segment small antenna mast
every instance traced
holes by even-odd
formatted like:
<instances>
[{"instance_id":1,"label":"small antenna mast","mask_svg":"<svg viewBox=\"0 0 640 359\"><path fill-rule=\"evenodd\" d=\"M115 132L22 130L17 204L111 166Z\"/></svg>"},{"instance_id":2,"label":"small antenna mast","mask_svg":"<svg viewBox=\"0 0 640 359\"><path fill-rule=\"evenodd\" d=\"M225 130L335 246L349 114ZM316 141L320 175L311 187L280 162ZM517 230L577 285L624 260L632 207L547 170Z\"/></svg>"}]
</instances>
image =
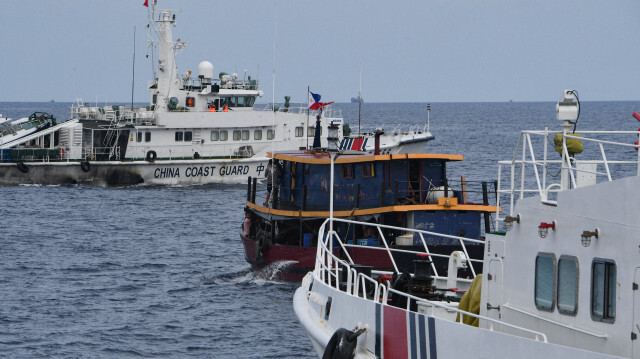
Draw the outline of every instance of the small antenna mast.
<instances>
[{"instance_id":1,"label":"small antenna mast","mask_svg":"<svg viewBox=\"0 0 640 359\"><path fill-rule=\"evenodd\" d=\"M361 96L362 90L362 64L360 67L360 75L359 94L359 114L358 133L358 137L360 136L361 128L361 118L362 98L362 94Z\"/></svg>"},{"instance_id":2,"label":"small antenna mast","mask_svg":"<svg viewBox=\"0 0 640 359\"><path fill-rule=\"evenodd\" d=\"M135 55L136 35L136 26L134 26L133 39L133 54L132 75L132 85L131 106L131 110L133 111L134 106L134 102L135 74Z\"/></svg>"}]
</instances>

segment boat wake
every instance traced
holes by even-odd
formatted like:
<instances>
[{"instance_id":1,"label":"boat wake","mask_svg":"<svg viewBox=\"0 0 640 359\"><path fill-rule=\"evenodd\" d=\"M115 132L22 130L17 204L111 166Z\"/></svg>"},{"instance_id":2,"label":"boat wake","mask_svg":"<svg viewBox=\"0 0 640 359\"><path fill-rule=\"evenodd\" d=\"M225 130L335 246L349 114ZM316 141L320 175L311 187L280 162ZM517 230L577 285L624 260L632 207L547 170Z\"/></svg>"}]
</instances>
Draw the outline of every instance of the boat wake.
<instances>
[{"instance_id":1,"label":"boat wake","mask_svg":"<svg viewBox=\"0 0 640 359\"><path fill-rule=\"evenodd\" d=\"M254 273L256 276L270 282L282 282L281 278L281 274L285 272L287 268L299 262L298 261L290 260L286 260L282 261L278 261L270 264L266 266L259 271Z\"/></svg>"}]
</instances>

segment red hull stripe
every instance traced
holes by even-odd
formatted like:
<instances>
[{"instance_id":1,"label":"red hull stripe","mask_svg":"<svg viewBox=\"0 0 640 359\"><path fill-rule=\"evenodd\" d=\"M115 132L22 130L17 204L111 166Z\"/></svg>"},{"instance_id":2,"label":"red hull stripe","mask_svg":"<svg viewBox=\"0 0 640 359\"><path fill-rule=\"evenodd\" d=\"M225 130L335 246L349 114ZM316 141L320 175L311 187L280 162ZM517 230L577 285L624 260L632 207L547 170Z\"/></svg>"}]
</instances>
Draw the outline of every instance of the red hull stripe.
<instances>
[{"instance_id":1,"label":"red hull stripe","mask_svg":"<svg viewBox=\"0 0 640 359\"><path fill-rule=\"evenodd\" d=\"M407 316L404 310L388 306L383 306L383 321L384 330L383 335L383 356L386 359L401 358L408 358L407 337Z\"/></svg>"}]
</instances>

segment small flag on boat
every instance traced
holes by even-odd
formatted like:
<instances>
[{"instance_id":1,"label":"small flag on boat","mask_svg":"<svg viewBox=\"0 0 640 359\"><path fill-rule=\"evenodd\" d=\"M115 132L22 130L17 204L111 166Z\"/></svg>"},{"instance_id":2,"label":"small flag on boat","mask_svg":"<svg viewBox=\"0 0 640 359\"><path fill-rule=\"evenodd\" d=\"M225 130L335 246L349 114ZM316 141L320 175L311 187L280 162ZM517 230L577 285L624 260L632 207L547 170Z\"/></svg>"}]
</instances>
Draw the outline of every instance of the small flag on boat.
<instances>
[{"instance_id":1,"label":"small flag on boat","mask_svg":"<svg viewBox=\"0 0 640 359\"><path fill-rule=\"evenodd\" d=\"M148 0L145 0L144 4L142 4L146 7L148 7Z\"/></svg>"},{"instance_id":2,"label":"small flag on boat","mask_svg":"<svg viewBox=\"0 0 640 359\"><path fill-rule=\"evenodd\" d=\"M323 107L328 105L334 102L335 101L333 101L326 103L320 102L321 96L321 95L310 92L309 93L309 109L314 110L322 109Z\"/></svg>"}]
</instances>

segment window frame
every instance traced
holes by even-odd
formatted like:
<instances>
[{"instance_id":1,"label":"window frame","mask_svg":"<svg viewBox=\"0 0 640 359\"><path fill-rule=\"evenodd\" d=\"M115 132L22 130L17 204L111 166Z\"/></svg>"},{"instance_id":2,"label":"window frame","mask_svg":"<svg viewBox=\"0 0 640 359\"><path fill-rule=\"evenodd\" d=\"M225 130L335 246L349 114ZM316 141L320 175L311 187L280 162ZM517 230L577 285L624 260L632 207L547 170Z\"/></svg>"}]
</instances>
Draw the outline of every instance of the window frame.
<instances>
[{"instance_id":1,"label":"window frame","mask_svg":"<svg viewBox=\"0 0 640 359\"><path fill-rule=\"evenodd\" d=\"M555 255L556 254L550 253L541 252L536 255L534 270L534 295L533 297L535 306L539 310L549 312L554 312L556 305L557 289L557 263ZM542 305L538 303L538 283L539 285L538 276L539 273L538 268L538 260L541 258L550 258L553 266L553 271L551 275L552 283L552 287L550 296L551 302L550 307Z\"/></svg>"},{"instance_id":2,"label":"window frame","mask_svg":"<svg viewBox=\"0 0 640 359\"><path fill-rule=\"evenodd\" d=\"M557 264L556 297L556 302L559 313L565 315L576 316L579 308L579 290L580 268L578 257L566 255L561 255L559 259ZM574 309L572 310L561 309L560 300L561 292L562 270L561 261L571 261L575 264L574 293Z\"/></svg>"},{"instance_id":3,"label":"window frame","mask_svg":"<svg viewBox=\"0 0 640 359\"><path fill-rule=\"evenodd\" d=\"M362 164L362 177L365 178L374 178L375 176L375 169L374 162L368 162ZM366 170L364 169L369 168L370 170L370 172L368 174Z\"/></svg>"},{"instance_id":4,"label":"window frame","mask_svg":"<svg viewBox=\"0 0 640 359\"><path fill-rule=\"evenodd\" d=\"M150 142L151 140L151 132L149 131L145 131L144 142Z\"/></svg>"},{"instance_id":5,"label":"window frame","mask_svg":"<svg viewBox=\"0 0 640 359\"><path fill-rule=\"evenodd\" d=\"M175 142L183 142L184 140L184 132L182 131L176 131L174 136Z\"/></svg>"},{"instance_id":6,"label":"window frame","mask_svg":"<svg viewBox=\"0 0 640 359\"><path fill-rule=\"evenodd\" d=\"M257 129L255 130L254 131L254 140L262 140L262 129Z\"/></svg>"},{"instance_id":7,"label":"window frame","mask_svg":"<svg viewBox=\"0 0 640 359\"><path fill-rule=\"evenodd\" d=\"M187 142L191 142L193 139L193 135L192 131L185 131L184 134L184 141Z\"/></svg>"},{"instance_id":8,"label":"window frame","mask_svg":"<svg viewBox=\"0 0 640 359\"><path fill-rule=\"evenodd\" d=\"M593 321L594 321L612 324L615 322L616 314L616 302L617 270L617 266L614 260L603 258L593 258L591 265L591 277L590 300L590 314ZM604 265L603 286L603 294L602 315L596 314L594 312L594 305L595 285L594 281L595 267L598 263ZM613 316L609 311L608 305L613 298ZM611 283L611 267L615 270L613 279L613 283ZM611 295L611 284L613 284L613 295Z\"/></svg>"},{"instance_id":9,"label":"window frame","mask_svg":"<svg viewBox=\"0 0 640 359\"><path fill-rule=\"evenodd\" d=\"M220 130L219 140L222 141L228 141L229 136L228 135L228 131L226 130Z\"/></svg>"},{"instance_id":10,"label":"window frame","mask_svg":"<svg viewBox=\"0 0 640 359\"><path fill-rule=\"evenodd\" d=\"M340 169L341 178L346 179L353 179L354 177L354 167L353 163L347 163L345 164L341 164ZM348 171L346 170L349 169Z\"/></svg>"},{"instance_id":11,"label":"window frame","mask_svg":"<svg viewBox=\"0 0 640 359\"><path fill-rule=\"evenodd\" d=\"M272 129L267 129L267 140L273 140L275 137L275 131Z\"/></svg>"},{"instance_id":12,"label":"window frame","mask_svg":"<svg viewBox=\"0 0 640 359\"><path fill-rule=\"evenodd\" d=\"M136 142L140 143L141 141L142 143L143 137L142 131L137 131L136 140Z\"/></svg>"},{"instance_id":13,"label":"window frame","mask_svg":"<svg viewBox=\"0 0 640 359\"><path fill-rule=\"evenodd\" d=\"M295 137L303 137L304 135L304 127L302 126L298 126L296 127L295 128Z\"/></svg>"},{"instance_id":14,"label":"window frame","mask_svg":"<svg viewBox=\"0 0 640 359\"><path fill-rule=\"evenodd\" d=\"M242 130L241 133L241 140L244 141L248 141L250 138L250 130Z\"/></svg>"},{"instance_id":15,"label":"window frame","mask_svg":"<svg viewBox=\"0 0 640 359\"><path fill-rule=\"evenodd\" d=\"M232 137L233 141L240 141L241 139L241 130L237 129L239 130L233 130Z\"/></svg>"},{"instance_id":16,"label":"window frame","mask_svg":"<svg viewBox=\"0 0 640 359\"><path fill-rule=\"evenodd\" d=\"M212 130L210 134L210 141L214 142L215 141L219 141L220 137L220 131L216 130ZM215 132L215 136L214 135ZM215 137L215 139L213 138Z\"/></svg>"}]
</instances>

